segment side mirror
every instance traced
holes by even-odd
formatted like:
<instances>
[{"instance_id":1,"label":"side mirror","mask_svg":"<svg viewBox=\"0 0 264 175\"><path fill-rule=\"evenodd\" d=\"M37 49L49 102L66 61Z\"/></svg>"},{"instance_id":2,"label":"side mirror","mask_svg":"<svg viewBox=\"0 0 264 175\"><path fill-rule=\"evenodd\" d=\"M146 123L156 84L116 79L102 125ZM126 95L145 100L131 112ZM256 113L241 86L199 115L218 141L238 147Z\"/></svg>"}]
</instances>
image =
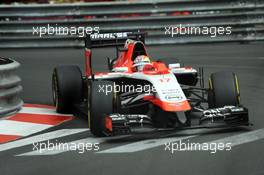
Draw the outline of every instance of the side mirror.
<instances>
[{"instance_id":1,"label":"side mirror","mask_svg":"<svg viewBox=\"0 0 264 175\"><path fill-rule=\"evenodd\" d=\"M163 59L159 59L156 61L160 62L164 62L162 63L166 64L166 66L170 69L177 69L183 67L184 67L184 63L180 63L182 62L178 59L176 58L173 59L169 58L165 58Z\"/></svg>"},{"instance_id":2,"label":"side mirror","mask_svg":"<svg viewBox=\"0 0 264 175\"><path fill-rule=\"evenodd\" d=\"M169 64L168 67L169 69L173 69L180 68L181 67L180 63L172 63L174 64Z\"/></svg>"},{"instance_id":3,"label":"side mirror","mask_svg":"<svg viewBox=\"0 0 264 175\"><path fill-rule=\"evenodd\" d=\"M112 71L117 72L128 72L128 67L116 67L112 69Z\"/></svg>"}]
</instances>

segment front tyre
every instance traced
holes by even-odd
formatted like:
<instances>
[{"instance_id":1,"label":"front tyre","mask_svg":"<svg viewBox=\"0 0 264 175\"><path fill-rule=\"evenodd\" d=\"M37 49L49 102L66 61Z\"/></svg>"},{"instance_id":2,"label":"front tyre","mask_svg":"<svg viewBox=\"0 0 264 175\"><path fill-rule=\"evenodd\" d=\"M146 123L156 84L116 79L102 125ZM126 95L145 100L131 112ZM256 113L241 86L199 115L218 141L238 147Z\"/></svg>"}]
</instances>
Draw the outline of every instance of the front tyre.
<instances>
[{"instance_id":1,"label":"front tyre","mask_svg":"<svg viewBox=\"0 0 264 175\"><path fill-rule=\"evenodd\" d=\"M209 81L208 103L209 108L214 108L221 107L229 105L234 106L238 106L240 103L240 90L239 88L237 76L232 72L219 72L211 74Z\"/></svg>"},{"instance_id":2,"label":"front tyre","mask_svg":"<svg viewBox=\"0 0 264 175\"><path fill-rule=\"evenodd\" d=\"M52 86L53 100L54 104L56 107L56 111L59 113L68 113L72 112L72 108L73 104L80 103L82 99L82 85L83 87L82 75L81 71L78 66L59 66L54 69L52 77Z\"/></svg>"},{"instance_id":3,"label":"front tyre","mask_svg":"<svg viewBox=\"0 0 264 175\"><path fill-rule=\"evenodd\" d=\"M92 81L91 83L90 81L88 96L89 97L88 104L89 111L88 112L88 117L89 127L92 134L99 137L107 136L106 132L105 131L104 120L104 116L110 114L117 112L118 112L118 97L115 91L114 90L114 82L110 81ZM106 89L108 90L106 93Z\"/></svg>"}]
</instances>

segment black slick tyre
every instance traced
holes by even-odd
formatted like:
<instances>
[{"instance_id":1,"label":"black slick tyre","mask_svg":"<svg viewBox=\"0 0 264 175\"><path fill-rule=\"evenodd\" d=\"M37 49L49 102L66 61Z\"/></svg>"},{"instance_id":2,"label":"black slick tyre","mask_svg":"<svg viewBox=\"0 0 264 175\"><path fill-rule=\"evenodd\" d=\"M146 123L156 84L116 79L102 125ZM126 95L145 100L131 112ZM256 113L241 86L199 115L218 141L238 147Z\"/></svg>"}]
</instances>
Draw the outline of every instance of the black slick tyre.
<instances>
[{"instance_id":1,"label":"black slick tyre","mask_svg":"<svg viewBox=\"0 0 264 175\"><path fill-rule=\"evenodd\" d=\"M80 103L82 99L82 85L83 87L82 75L81 71L78 66L59 66L54 69L52 77L52 86L53 100L54 104L56 107L56 111L59 113L68 113L72 112L73 105L77 103Z\"/></svg>"}]
</instances>

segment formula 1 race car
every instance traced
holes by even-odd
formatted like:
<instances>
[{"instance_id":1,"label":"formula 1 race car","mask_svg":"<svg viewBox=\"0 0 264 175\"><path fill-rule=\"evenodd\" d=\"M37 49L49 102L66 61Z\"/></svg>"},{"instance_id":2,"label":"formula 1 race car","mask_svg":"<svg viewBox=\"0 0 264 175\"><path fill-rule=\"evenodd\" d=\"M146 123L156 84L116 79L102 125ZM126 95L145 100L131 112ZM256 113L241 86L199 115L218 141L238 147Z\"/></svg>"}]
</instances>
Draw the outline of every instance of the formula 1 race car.
<instances>
[{"instance_id":1,"label":"formula 1 race car","mask_svg":"<svg viewBox=\"0 0 264 175\"><path fill-rule=\"evenodd\" d=\"M178 60L163 59L151 60L144 45L145 33L121 32L119 33L111 33L93 34L85 38L85 75L83 76L79 67L73 65L56 67L53 72L52 81L53 97L57 112L62 113L69 113L80 114L88 117L89 128L95 136L110 136L122 134L127 134L138 131L202 128L229 127L249 125L248 114L248 110L240 104L240 93L237 76L231 72L217 72L210 75L209 82L209 88L205 88L204 81L203 68L197 70L191 67L182 67ZM92 48L108 47L115 46L117 51L117 57L113 59L107 58L108 72L94 73L92 69Z\"/></svg>"}]
</instances>

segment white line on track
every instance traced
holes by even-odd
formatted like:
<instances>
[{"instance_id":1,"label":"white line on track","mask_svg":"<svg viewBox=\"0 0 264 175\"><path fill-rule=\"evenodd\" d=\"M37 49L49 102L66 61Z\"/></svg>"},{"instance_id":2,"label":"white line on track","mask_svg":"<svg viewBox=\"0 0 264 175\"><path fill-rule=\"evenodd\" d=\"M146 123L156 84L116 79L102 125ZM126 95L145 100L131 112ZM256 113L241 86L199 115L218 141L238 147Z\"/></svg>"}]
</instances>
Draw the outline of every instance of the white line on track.
<instances>
[{"instance_id":1,"label":"white line on track","mask_svg":"<svg viewBox=\"0 0 264 175\"><path fill-rule=\"evenodd\" d=\"M140 151L156 147L160 146L166 144L164 143L174 142L191 138L196 137L196 135L194 136L178 137L164 138L154 139L150 139L133 143L117 147L108 149L102 151L96 152L99 153L128 153Z\"/></svg>"},{"instance_id":2,"label":"white line on track","mask_svg":"<svg viewBox=\"0 0 264 175\"><path fill-rule=\"evenodd\" d=\"M191 138L196 136L191 136L189 137L167 138L159 139L154 139L137 142L117 147L108 149L102 151L96 152L99 153L128 153L145 150L148 149L163 145L164 144L170 142L174 142ZM262 139L264 139L264 129L260 129L258 130L252 131L241 134L236 135L216 140L209 142L210 143L222 143L226 144L227 143L231 143L231 146L236 146L247 143L255 141Z\"/></svg>"},{"instance_id":3,"label":"white line on track","mask_svg":"<svg viewBox=\"0 0 264 175\"><path fill-rule=\"evenodd\" d=\"M178 137L163 138L155 139L150 139L136 142L104 150L96 152L97 153L130 153L144 150L149 149L163 145L166 143L176 142L182 140L184 140L196 137L199 135L192 135L194 136ZM209 142L210 143L231 143L232 146L235 146L255 141L262 139L264 139L264 128L260 129L228 137L227 137ZM54 150L50 149L52 150L45 150L40 153L39 151L33 151L25 153L16 156L25 156L46 155L53 155L69 151L70 150L58 150L54 149ZM105 142L109 139L111 140L111 138L99 138L90 137L88 138L87 138L70 142L68 143L75 143L73 144L84 143L101 143ZM13 143L15 142L10 142ZM0 149L1 151L1 146Z\"/></svg>"},{"instance_id":4,"label":"white line on track","mask_svg":"<svg viewBox=\"0 0 264 175\"><path fill-rule=\"evenodd\" d=\"M0 151L10 150L11 149L24 146L35 143L47 140L49 140L62 137L71 135L87 131L90 129L61 129L63 130L58 130L42 134L38 135L23 139L7 143L3 144L0 145Z\"/></svg>"},{"instance_id":5,"label":"white line on track","mask_svg":"<svg viewBox=\"0 0 264 175\"><path fill-rule=\"evenodd\" d=\"M209 143L231 143L231 146L236 146L247 143L252 142L259 140L264 139L264 129L259 129L257 130L256 130L248 132L241 134L236 135L212 141Z\"/></svg>"}]
</instances>

